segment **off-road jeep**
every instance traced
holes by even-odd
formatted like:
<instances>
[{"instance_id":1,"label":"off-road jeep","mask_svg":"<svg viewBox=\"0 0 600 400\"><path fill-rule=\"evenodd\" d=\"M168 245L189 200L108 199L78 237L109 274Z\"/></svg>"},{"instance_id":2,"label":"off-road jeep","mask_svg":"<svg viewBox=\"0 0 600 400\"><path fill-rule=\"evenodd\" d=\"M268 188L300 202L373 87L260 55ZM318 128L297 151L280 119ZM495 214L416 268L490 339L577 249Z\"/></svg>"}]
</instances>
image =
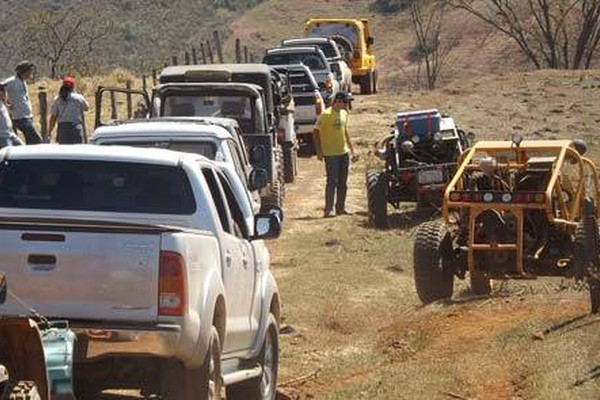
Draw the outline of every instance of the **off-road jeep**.
<instances>
[{"instance_id":1,"label":"off-road jeep","mask_svg":"<svg viewBox=\"0 0 600 400\"><path fill-rule=\"evenodd\" d=\"M539 276L573 277L589 284L592 312L596 313L600 305L600 279L599 240L597 220L598 178L595 165L583 155L586 149L584 142L568 140L522 141L522 137L517 136L511 141L486 141L477 143L463 154L459 167L445 191L443 207L444 222L434 221L424 223L418 227L414 244L414 274L417 293L422 302L427 303L452 296L454 276L463 279L468 274L474 294L490 294L490 279L533 279Z\"/></svg>"},{"instance_id":2,"label":"off-road jeep","mask_svg":"<svg viewBox=\"0 0 600 400\"><path fill-rule=\"evenodd\" d=\"M416 202L418 207L423 208L437 207L441 206L444 189L453 174L460 156L470 144L470 139L464 131L457 129L452 118L446 116L442 117L437 109L398 113L393 132L377 144L376 154L386 162L384 168L368 170L366 176L369 221L377 228L385 228L388 224L387 203L391 204L397 210L402 202Z\"/></svg>"}]
</instances>

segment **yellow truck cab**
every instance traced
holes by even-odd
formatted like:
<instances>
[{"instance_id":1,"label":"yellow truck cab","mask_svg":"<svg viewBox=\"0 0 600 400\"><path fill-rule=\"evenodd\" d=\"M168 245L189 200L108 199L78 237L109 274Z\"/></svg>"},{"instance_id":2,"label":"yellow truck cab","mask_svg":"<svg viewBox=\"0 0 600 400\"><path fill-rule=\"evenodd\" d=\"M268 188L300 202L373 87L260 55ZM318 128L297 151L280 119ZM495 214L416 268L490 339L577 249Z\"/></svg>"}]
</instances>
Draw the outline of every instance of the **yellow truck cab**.
<instances>
[{"instance_id":1,"label":"yellow truck cab","mask_svg":"<svg viewBox=\"0 0 600 400\"><path fill-rule=\"evenodd\" d=\"M372 94L377 92L377 72L375 66L375 56L373 52L374 39L371 35L368 19L337 18L314 18L305 22L305 35L309 37L329 37L335 40L338 44L343 54L346 54L346 60L352 71L352 82L360 85L360 94Z\"/></svg>"}]
</instances>

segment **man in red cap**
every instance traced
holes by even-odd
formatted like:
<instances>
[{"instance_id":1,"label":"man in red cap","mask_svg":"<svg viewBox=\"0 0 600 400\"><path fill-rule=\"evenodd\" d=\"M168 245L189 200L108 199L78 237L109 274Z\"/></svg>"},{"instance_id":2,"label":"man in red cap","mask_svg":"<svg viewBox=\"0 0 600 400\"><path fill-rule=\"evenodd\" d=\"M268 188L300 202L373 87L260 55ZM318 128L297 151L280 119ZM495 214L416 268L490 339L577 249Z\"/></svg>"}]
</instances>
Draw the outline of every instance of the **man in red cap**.
<instances>
[{"instance_id":1,"label":"man in red cap","mask_svg":"<svg viewBox=\"0 0 600 400\"><path fill-rule=\"evenodd\" d=\"M55 97L51 109L51 115L49 125L49 136L58 122L57 137L57 142L61 144L75 144L84 142L83 121L83 113L89 109L89 105L85 98L74 90L75 86L75 79L71 76L65 76L62 81L62 85L59 92L59 95Z\"/></svg>"}]
</instances>

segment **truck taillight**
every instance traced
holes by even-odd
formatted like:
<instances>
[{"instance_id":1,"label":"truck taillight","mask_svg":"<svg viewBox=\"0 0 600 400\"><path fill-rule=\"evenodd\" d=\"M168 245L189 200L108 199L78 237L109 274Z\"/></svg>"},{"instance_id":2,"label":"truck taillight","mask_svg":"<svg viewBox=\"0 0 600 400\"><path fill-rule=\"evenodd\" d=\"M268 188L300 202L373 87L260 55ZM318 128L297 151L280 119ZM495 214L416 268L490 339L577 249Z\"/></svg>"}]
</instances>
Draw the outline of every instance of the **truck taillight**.
<instances>
[{"instance_id":1,"label":"truck taillight","mask_svg":"<svg viewBox=\"0 0 600 400\"><path fill-rule=\"evenodd\" d=\"M316 114L317 116L321 115L321 114L323 110L323 103L321 98L319 95L315 95L315 104Z\"/></svg>"},{"instance_id":2,"label":"truck taillight","mask_svg":"<svg viewBox=\"0 0 600 400\"><path fill-rule=\"evenodd\" d=\"M334 88L333 87L333 80L331 76L328 76L326 81L325 84L325 88L330 89Z\"/></svg>"},{"instance_id":3,"label":"truck taillight","mask_svg":"<svg viewBox=\"0 0 600 400\"><path fill-rule=\"evenodd\" d=\"M182 256L177 253L169 251L161 251L160 255L159 276L159 308L158 313L162 316L183 316L185 311L186 303L185 278L185 264Z\"/></svg>"}]
</instances>

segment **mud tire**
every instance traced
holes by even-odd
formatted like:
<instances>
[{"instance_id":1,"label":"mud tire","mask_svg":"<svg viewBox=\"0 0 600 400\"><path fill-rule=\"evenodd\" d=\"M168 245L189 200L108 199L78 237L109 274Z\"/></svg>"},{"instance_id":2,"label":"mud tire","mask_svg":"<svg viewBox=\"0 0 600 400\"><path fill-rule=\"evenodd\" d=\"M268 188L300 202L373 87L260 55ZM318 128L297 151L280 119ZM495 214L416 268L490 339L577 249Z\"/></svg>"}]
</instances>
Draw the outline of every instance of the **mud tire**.
<instances>
[{"instance_id":1,"label":"mud tire","mask_svg":"<svg viewBox=\"0 0 600 400\"><path fill-rule=\"evenodd\" d=\"M387 180L385 175L382 171L376 170L371 170L366 173L367 198L368 212L368 219L370 224L377 229L386 229L388 226L387 201Z\"/></svg>"},{"instance_id":2,"label":"mud tire","mask_svg":"<svg viewBox=\"0 0 600 400\"><path fill-rule=\"evenodd\" d=\"M373 71L369 71L361 78L360 85L360 91L361 95L368 95L372 94L373 84Z\"/></svg>"},{"instance_id":3,"label":"mud tire","mask_svg":"<svg viewBox=\"0 0 600 400\"><path fill-rule=\"evenodd\" d=\"M426 304L439 300L450 298L453 293L453 288L454 276L452 272L448 267L447 257L449 253L451 244L450 240L450 235L444 224L437 221L429 221L422 224L417 228L414 246L414 273L415 285L418 296L421 301Z\"/></svg>"},{"instance_id":4,"label":"mud tire","mask_svg":"<svg viewBox=\"0 0 600 400\"><path fill-rule=\"evenodd\" d=\"M588 284L590 300L591 313L597 314L600 310L600 234L598 228L596 214L596 209L592 199L586 198L584 201L581 220L575 230L573 252L573 259L574 271L576 279L581 280L586 279Z\"/></svg>"},{"instance_id":5,"label":"mud tire","mask_svg":"<svg viewBox=\"0 0 600 400\"><path fill-rule=\"evenodd\" d=\"M263 197L264 203L268 205L275 205L279 207L283 207L283 201L285 194L285 187L284 170L282 149L278 148L274 150L274 163L273 168L276 168L276 177L274 181L270 183L268 190L269 190L268 194Z\"/></svg>"},{"instance_id":6,"label":"mud tire","mask_svg":"<svg viewBox=\"0 0 600 400\"><path fill-rule=\"evenodd\" d=\"M268 320L268 328L267 335L263 343L258 362L268 372L259 379L254 379L226 387L226 396L227 400L275 400L276 396L276 391L278 370L279 352L278 331L279 333L278 325L274 316L270 314Z\"/></svg>"},{"instance_id":7,"label":"mud tire","mask_svg":"<svg viewBox=\"0 0 600 400\"><path fill-rule=\"evenodd\" d=\"M41 400L41 397L38 391L36 383L33 381L19 381L14 383L9 386L6 392L6 397L2 397L2 400Z\"/></svg>"}]
</instances>

